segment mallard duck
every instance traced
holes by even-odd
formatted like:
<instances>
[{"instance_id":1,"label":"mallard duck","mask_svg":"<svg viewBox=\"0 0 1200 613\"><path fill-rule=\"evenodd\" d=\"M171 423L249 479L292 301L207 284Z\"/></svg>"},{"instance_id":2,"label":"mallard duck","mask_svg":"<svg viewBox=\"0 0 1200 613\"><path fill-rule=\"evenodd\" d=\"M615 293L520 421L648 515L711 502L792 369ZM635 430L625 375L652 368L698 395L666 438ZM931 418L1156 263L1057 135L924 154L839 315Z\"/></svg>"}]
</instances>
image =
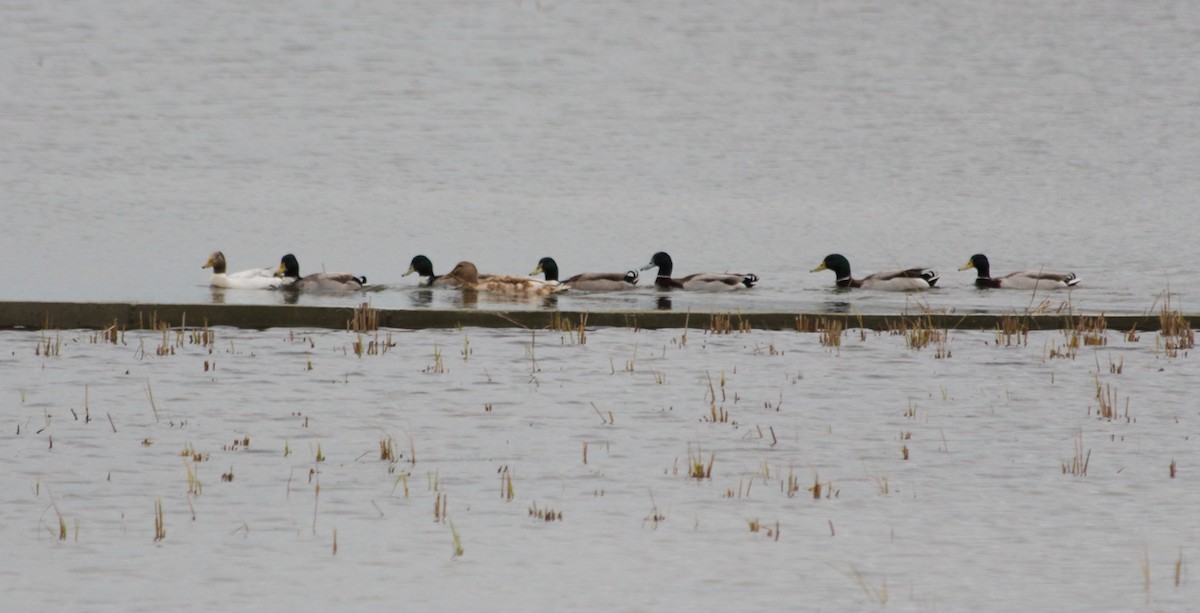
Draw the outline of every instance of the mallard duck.
<instances>
[{"instance_id":1,"label":"mallard duck","mask_svg":"<svg viewBox=\"0 0 1200 613\"><path fill-rule=\"evenodd\" d=\"M533 296L542 296L567 289L565 286L527 277L503 275L491 275L481 278L475 265L467 260L457 264L453 270L446 276L456 280L462 288L478 291Z\"/></svg>"},{"instance_id":2,"label":"mallard duck","mask_svg":"<svg viewBox=\"0 0 1200 613\"><path fill-rule=\"evenodd\" d=\"M658 252L653 255L649 264L640 269L644 271L657 266L658 271L655 281L656 286L669 289L680 289L692 291L727 291L745 289L753 287L759 280L758 276L754 274L722 273L697 273L679 278L672 278L673 262L670 256L664 252Z\"/></svg>"},{"instance_id":3,"label":"mallard duck","mask_svg":"<svg viewBox=\"0 0 1200 613\"><path fill-rule=\"evenodd\" d=\"M276 289L290 284L292 280L276 277L274 268L251 269L227 274L227 263L225 257L221 251L214 251L201 268L212 268L213 272L209 280L209 285L215 287L237 289Z\"/></svg>"},{"instance_id":4,"label":"mallard duck","mask_svg":"<svg viewBox=\"0 0 1200 613\"><path fill-rule=\"evenodd\" d=\"M840 288L858 288L889 291L913 291L926 290L935 286L940 276L932 269L919 267L878 272L859 279L854 279L851 274L851 268L847 259L839 254L830 254L816 267L810 271L814 273L825 270L832 270L836 276L836 285Z\"/></svg>"},{"instance_id":5,"label":"mallard duck","mask_svg":"<svg viewBox=\"0 0 1200 613\"><path fill-rule=\"evenodd\" d=\"M300 275L298 262L293 254L287 254L281 260L281 264L274 274L278 277L294 279L289 287L300 290L346 291L360 290L366 283L366 276L356 277L349 273L335 273L321 272L302 277Z\"/></svg>"},{"instance_id":6,"label":"mallard duck","mask_svg":"<svg viewBox=\"0 0 1200 613\"><path fill-rule=\"evenodd\" d=\"M586 291L617 291L635 287L639 278L638 272L631 270L624 273L582 273L569 278L564 281L559 281L559 271L555 259L548 257L544 257L538 262L537 266L529 275L543 274L547 282L560 284L571 289Z\"/></svg>"},{"instance_id":7,"label":"mallard duck","mask_svg":"<svg viewBox=\"0 0 1200 613\"><path fill-rule=\"evenodd\" d=\"M447 275L434 275L433 266L431 260L424 255L417 255L411 259L410 266L403 276L407 276L414 273L418 274L420 280L418 285L427 287L458 286L459 282L455 279L451 278Z\"/></svg>"},{"instance_id":8,"label":"mallard duck","mask_svg":"<svg viewBox=\"0 0 1200 613\"><path fill-rule=\"evenodd\" d=\"M1040 289L1059 289L1072 287L1079 283L1080 279L1073 273L1059 273L1031 270L1015 272L999 277L990 277L990 264L988 258L982 254L974 254L970 259L960 270L976 269L978 274L974 284L979 288L1021 289L1025 290Z\"/></svg>"}]
</instances>

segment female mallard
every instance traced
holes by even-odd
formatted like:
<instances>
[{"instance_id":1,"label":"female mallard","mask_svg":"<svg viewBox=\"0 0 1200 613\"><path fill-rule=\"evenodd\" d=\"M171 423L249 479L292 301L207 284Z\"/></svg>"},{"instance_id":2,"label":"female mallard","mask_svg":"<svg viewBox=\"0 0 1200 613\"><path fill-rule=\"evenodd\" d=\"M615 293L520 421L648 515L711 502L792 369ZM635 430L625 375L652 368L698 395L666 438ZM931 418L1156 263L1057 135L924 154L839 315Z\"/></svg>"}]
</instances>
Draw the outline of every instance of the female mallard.
<instances>
[{"instance_id":1,"label":"female mallard","mask_svg":"<svg viewBox=\"0 0 1200 613\"><path fill-rule=\"evenodd\" d=\"M557 283L571 289L586 291L615 291L634 288L639 278L638 272L631 270L625 273L582 273L560 282L558 268L554 258L544 257L538 263L537 267L530 273L531 275L544 274L546 281L552 283Z\"/></svg>"},{"instance_id":2,"label":"female mallard","mask_svg":"<svg viewBox=\"0 0 1200 613\"><path fill-rule=\"evenodd\" d=\"M457 264L453 270L446 276L452 278L464 289L487 292L501 293L532 296L544 296L567 288L561 285L527 277L500 275L481 276L474 264L468 261L464 261Z\"/></svg>"},{"instance_id":3,"label":"female mallard","mask_svg":"<svg viewBox=\"0 0 1200 613\"><path fill-rule=\"evenodd\" d=\"M851 268L847 259L839 254L830 254L816 267L810 271L814 273L824 270L831 270L836 274L836 286L843 289L856 288L890 291L913 291L926 290L935 286L940 276L932 269L919 267L878 272L859 279L854 279L851 274Z\"/></svg>"},{"instance_id":4,"label":"female mallard","mask_svg":"<svg viewBox=\"0 0 1200 613\"><path fill-rule=\"evenodd\" d=\"M274 274L278 277L293 280L290 286L292 289L305 290L338 291L349 291L360 290L366 283L366 276L356 277L349 273L333 273L321 272L302 277L300 275L298 262L293 254L287 254L281 260L281 264Z\"/></svg>"},{"instance_id":5,"label":"female mallard","mask_svg":"<svg viewBox=\"0 0 1200 613\"><path fill-rule=\"evenodd\" d=\"M434 275L433 266L431 260L424 255L418 255L411 259L410 266L403 276L407 276L414 273L418 274L420 280L418 285L428 287L455 287L460 284L457 280L452 278L448 275Z\"/></svg>"},{"instance_id":6,"label":"female mallard","mask_svg":"<svg viewBox=\"0 0 1200 613\"><path fill-rule=\"evenodd\" d=\"M201 268L212 268L213 272L209 280L209 285L215 287L237 289L276 289L290 284L291 280L275 277L275 269L271 268L251 269L234 273L227 273L227 265L225 257L221 251L213 252Z\"/></svg>"},{"instance_id":7,"label":"female mallard","mask_svg":"<svg viewBox=\"0 0 1200 613\"><path fill-rule=\"evenodd\" d=\"M988 258L982 254L974 254L970 259L960 270L976 269L978 274L974 284L979 288L1019 289L1027 290L1042 289L1059 289L1072 287L1079 283L1080 279L1073 273L1059 273L1029 270L1010 273L1001 277L990 277L990 264Z\"/></svg>"},{"instance_id":8,"label":"female mallard","mask_svg":"<svg viewBox=\"0 0 1200 613\"><path fill-rule=\"evenodd\" d=\"M662 288L696 291L726 291L744 289L753 287L759 280L758 276L754 274L718 273L698 273L679 278L672 278L673 262L670 256L664 252L658 252L653 255L650 263L642 267L643 271L651 268L658 267L655 285Z\"/></svg>"}]
</instances>

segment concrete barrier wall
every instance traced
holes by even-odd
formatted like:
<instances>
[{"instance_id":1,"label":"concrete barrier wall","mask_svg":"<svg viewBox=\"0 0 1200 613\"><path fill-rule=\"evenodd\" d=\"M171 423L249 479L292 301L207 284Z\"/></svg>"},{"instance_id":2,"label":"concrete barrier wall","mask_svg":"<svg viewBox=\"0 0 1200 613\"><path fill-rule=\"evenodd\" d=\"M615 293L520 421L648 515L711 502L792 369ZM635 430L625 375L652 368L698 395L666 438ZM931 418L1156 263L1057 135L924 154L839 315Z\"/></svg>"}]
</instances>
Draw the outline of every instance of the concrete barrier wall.
<instances>
[{"instance_id":1,"label":"concrete barrier wall","mask_svg":"<svg viewBox=\"0 0 1200 613\"><path fill-rule=\"evenodd\" d=\"M440 310L429 309L411 310L371 309L370 314L382 328L415 329L469 327L541 329L576 325L585 320L588 327L675 328L709 329L713 328L790 329L813 331L824 328L828 321L837 321L847 328L900 329L919 324L938 328L991 330L1015 324L1029 330L1073 328L1085 317L1103 318L1104 328L1121 331L1157 331L1161 325L1160 316L1125 315L1107 316L948 314L853 315L810 313L693 313L669 311L602 311L594 312L540 311ZM101 329L116 325L120 329L151 329L165 325L172 327L227 326L252 329L287 328L349 329L356 314L356 308L283 305L165 304L39 302L0 302L0 329ZM1200 316L1184 315L1189 326L1195 330Z\"/></svg>"}]
</instances>

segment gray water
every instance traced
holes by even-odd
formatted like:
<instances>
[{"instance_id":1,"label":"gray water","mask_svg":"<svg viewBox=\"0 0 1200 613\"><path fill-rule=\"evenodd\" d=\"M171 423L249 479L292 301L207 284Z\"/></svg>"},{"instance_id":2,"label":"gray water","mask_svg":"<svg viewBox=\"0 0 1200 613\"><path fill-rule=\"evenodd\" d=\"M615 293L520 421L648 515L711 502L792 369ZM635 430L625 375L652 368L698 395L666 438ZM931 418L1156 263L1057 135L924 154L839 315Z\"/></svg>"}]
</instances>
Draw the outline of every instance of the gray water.
<instances>
[{"instance_id":1,"label":"gray water","mask_svg":"<svg viewBox=\"0 0 1200 613\"><path fill-rule=\"evenodd\" d=\"M816 333L766 332L713 336L700 331L596 329L586 335L510 330L383 331L363 337L346 331L215 329L208 338L177 332L129 331L111 344L94 331L0 332L0 557L7 609L149 611L168 609L604 611L621 610L1181 611L1197 602L1200 529L1195 523L1198 425L1194 355L1170 356L1156 334L1106 333L1101 344L1069 350L1063 332L1038 332L1007 347L992 332L960 331L922 349L910 349L904 336L850 330L831 348ZM1100 419L1097 386L1111 399L1116 416ZM165 538L155 542L155 504L161 500ZM1063 472L1078 456L1087 466L1083 476ZM704 478L690 477L690 463L699 456ZM530 515L538 510L555 512L552 523ZM458 531L463 552L455 557L453 531ZM380 457L390 440L396 456Z\"/></svg>"},{"instance_id":2,"label":"gray water","mask_svg":"<svg viewBox=\"0 0 1200 613\"><path fill-rule=\"evenodd\" d=\"M1200 5L1174 2L300 2L11 2L0 3L0 300L286 303L274 291L210 291L202 262L220 248L234 270L271 264L293 251L304 269L366 274L371 292L298 296L300 304L507 308L1002 312L1067 305L1084 312L1143 313L1170 290L1177 306L1194 311L1200 113ZM390 331L395 345L381 355L354 355L358 335L336 331L216 329L214 343L195 344L187 334L131 331L114 345L90 331L0 333L0 574L8 607L161 611L165 608L496 610L1182 610L1196 602L1196 377L1190 354L1168 357L1162 337L1108 332L1106 344L1065 358L1062 332L1034 333L1025 346L997 347L992 332L951 332L943 354L906 348L903 337L848 331L836 351L814 334L591 330L586 343L558 334L503 330ZM648 287L618 295L564 295L548 305L420 290L403 274L412 255L427 253L441 272L468 258L486 272L523 274L549 254L566 273L636 269L661 249L673 254L679 274L708 270L759 273L761 286L738 295L663 295ZM847 254L859 275L900 265L931 265L943 273L939 290L920 295L832 292L832 273L808 273L830 251ZM978 292L959 268L973 252L990 254L994 270L1073 270L1085 281L1072 293ZM1121 418L1097 419L1097 386L1113 386ZM1079 447L1091 453L1086 477L1062 473ZM689 452L713 462L711 477L688 478ZM162 500L166 539L153 541L154 503ZM532 507L563 512L561 523L531 519ZM399 458L379 459L379 442L395 439ZM453 557L452 521L465 550ZM503 498L506 468L516 494Z\"/></svg>"},{"instance_id":3,"label":"gray water","mask_svg":"<svg viewBox=\"0 0 1200 613\"><path fill-rule=\"evenodd\" d=\"M1085 282L1068 300L1083 311L1142 312L1169 286L1186 308L1195 302L1200 93L1192 76L1200 71L1200 9L1192 3L558 2L245 3L83 2L6 2L0 9L0 186L5 223L0 280L4 299L273 303L283 299L269 292L210 292L200 265L215 248L226 252L232 270L276 264L283 253L295 252L304 271L349 271L369 277L375 306L401 308L431 304L401 275L416 253L428 254L441 272L468 258L485 272L524 274L544 255L556 257L564 273L635 269L660 249L674 255L678 274L710 270L759 273L762 286L738 298L677 297L674 308L896 311L910 301L902 296L834 295L832 273L808 274L828 252L846 253L859 274L902 265L931 265L943 273L942 290L924 298L934 310L1022 310L1043 297L975 292L961 267L973 252L988 253L997 273L1025 269L1071 270ZM571 308L656 308L656 293L649 291L621 298L563 297ZM363 298L305 296L304 303L357 303ZM432 304L453 306L455 297L438 294Z\"/></svg>"}]
</instances>

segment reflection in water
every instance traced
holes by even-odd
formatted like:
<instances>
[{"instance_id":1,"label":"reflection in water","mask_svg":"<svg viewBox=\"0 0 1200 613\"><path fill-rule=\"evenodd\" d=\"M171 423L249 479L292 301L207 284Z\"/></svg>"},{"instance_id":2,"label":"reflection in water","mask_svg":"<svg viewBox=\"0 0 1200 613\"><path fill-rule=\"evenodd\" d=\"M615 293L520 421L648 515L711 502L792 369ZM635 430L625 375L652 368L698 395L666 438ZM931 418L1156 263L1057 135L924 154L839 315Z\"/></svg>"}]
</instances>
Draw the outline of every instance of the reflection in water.
<instances>
[{"instance_id":1,"label":"reflection in water","mask_svg":"<svg viewBox=\"0 0 1200 613\"><path fill-rule=\"evenodd\" d=\"M451 308L465 308L504 309L516 307L526 311L529 307L550 310L555 310L559 308L558 297L552 294L547 296L533 296L521 293L514 293L482 291L465 288L447 288L425 292L415 292L412 297L413 303L419 306L430 306L434 296L439 296L439 306L445 306L445 302L449 301Z\"/></svg>"},{"instance_id":2,"label":"reflection in water","mask_svg":"<svg viewBox=\"0 0 1200 613\"><path fill-rule=\"evenodd\" d=\"M283 302L286 304L293 305L298 303L301 291L290 287L286 287L279 290L282 295Z\"/></svg>"},{"instance_id":3,"label":"reflection in water","mask_svg":"<svg viewBox=\"0 0 1200 613\"><path fill-rule=\"evenodd\" d=\"M433 291L426 288L419 288L409 293L412 306L418 308L428 308L432 306L433 300Z\"/></svg>"},{"instance_id":4,"label":"reflection in water","mask_svg":"<svg viewBox=\"0 0 1200 613\"><path fill-rule=\"evenodd\" d=\"M823 305L822 312L843 314L850 312L851 303L847 301L826 301L822 303Z\"/></svg>"},{"instance_id":5,"label":"reflection in water","mask_svg":"<svg viewBox=\"0 0 1200 613\"><path fill-rule=\"evenodd\" d=\"M656 308L659 310L666 310L668 311L672 309L672 302L670 296L659 296L656 301Z\"/></svg>"},{"instance_id":6,"label":"reflection in water","mask_svg":"<svg viewBox=\"0 0 1200 613\"><path fill-rule=\"evenodd\" d=\"M211 303L216 304L225 304L225 292L224 288L211 287Z\"/></svg>"},{"instance_id":7,"label":"reflection in water","mask_svg":"<svg viewBox=\"0 0 1200 613\"><path fill-rule=\"evenodd\" d=\"M479 292L476 290L468 288L462 288L461 293L461 306L466 307L473 307L477 306L479 298Z\"/></svg>"}]
</instances>

